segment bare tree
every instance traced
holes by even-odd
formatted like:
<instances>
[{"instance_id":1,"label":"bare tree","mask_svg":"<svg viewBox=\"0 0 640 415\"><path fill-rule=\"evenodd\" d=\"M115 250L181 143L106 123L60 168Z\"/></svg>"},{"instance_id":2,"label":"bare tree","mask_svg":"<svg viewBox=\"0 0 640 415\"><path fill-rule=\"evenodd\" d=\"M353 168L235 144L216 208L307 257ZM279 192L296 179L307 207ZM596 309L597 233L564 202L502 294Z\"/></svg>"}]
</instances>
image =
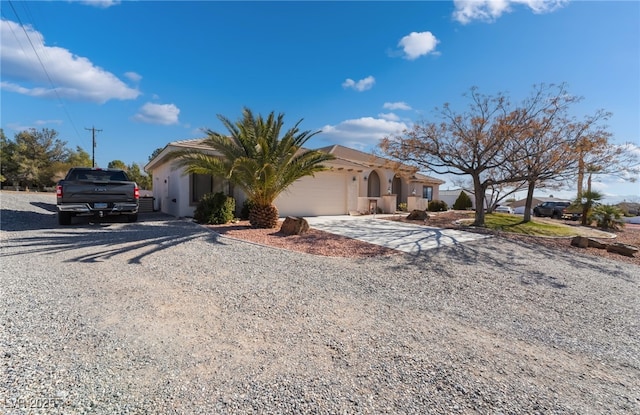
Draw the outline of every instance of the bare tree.
<instances>
[{"instance_id":1,"label":"bare tree","mask_svg":"<svg viewBox=\"0 0 640 415\"><path fill-rule=\"evenodd\" d=\"M530 221L533 201L533 194L536 187L549 186L551 182L562 183L572 174L577 163L577 159L575 149L580 138L588 126L581 123L572 122L568 114L569 107L578 102L580 98L572 96L567 92L565 84L555 85L543 85L534 86L533 94L520 105L511 115L514 119L513 140L508 144L515 146L513 153L519 156L510 162L509 169L513 177L522 177L526 183L527 193L524 214L524 222Z\"/></svg>"},{"instance_id":2,"label":"bare tree","mask_svg":"<svg viewBox=\"0 0 640 415\"><path fill-rule=\"evenodd\" d=\"M630 143L619 145L612 144L609 140L611 136L604 127L596 124L601 119L605 120L609 117L609 113L600 112L582 122L585 126L584 132L579 138L576 150L578 161L576 178L577 182L577 199L580 199L584 191L586 175L586 191L591 192L591 183L594 175L612 175L634 183L640 175L640 159L637 145Z\"/></svg>"},{"instance_id":3,"label":"bare tree","mask_svg":"<svg viewBox=\"0 0 640 415\"><path fill-rule=\"evenodd\" d=\"M485 193L489 186L518 181L505 166L513 166L522 158L516 153L517 147L509 144L513 136L515 116L509 108L510 104L504 95L491 96L483 95L474 87L465 96L471 100L468 111L464 113L457 113L447 104L436 110L441 123L429 122L416 123L411 130L404 131L402 135L388 137L382 140L380 146L387 155L438 174L469 175L472 182L475 199L475 226L484 226L485 215L484 204Z\"/></svg>"}]
</instances>

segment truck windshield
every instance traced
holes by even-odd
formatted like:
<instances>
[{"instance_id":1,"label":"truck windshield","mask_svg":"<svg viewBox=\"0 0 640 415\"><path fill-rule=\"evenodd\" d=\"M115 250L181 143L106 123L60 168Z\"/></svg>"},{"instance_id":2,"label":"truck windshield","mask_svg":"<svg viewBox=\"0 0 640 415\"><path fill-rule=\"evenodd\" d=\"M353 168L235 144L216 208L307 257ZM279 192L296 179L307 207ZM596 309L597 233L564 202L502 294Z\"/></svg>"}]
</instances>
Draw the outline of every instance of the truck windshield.
<instances>
[{"instance_id":1,"label":"truck windshield","mask_svg":"<svg viewBox=\"0 0 640 415\"><path fill-rule=\"evenodd\" d=\"M74 171L68 179L72 181L127 181L128 179L123 171L115 171L93 170L77 170L79 171Z\"/></svg>"}]
</instances>

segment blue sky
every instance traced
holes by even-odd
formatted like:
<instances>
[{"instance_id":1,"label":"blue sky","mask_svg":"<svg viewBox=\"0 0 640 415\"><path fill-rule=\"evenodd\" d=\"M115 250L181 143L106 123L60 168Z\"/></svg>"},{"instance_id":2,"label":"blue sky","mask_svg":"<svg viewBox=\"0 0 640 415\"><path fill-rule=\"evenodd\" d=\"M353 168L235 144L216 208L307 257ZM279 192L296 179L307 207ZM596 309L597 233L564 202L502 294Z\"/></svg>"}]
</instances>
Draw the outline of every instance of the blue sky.
<instances>
[{"instance_id":1,"label":"blue sky","mask_svg":"<svg viewBox=\"0 0 640 415\"><path fill-rule=\"evenodd\" d=\"M218 113L236 121L244 106L264 115L272 111L285 113L286 128L302 118L302 129L324 131L307 143L309 147L341 144L365 150L373 148L381 137L401 131L417 121L433 119L433 109L447 102L462 111L468 103L461 96L475 85L485 94L507 93L515 102L527 98L534 84L566 82L571 93L585 98L573 110L580 119L602 108L614 114L608 124L616 142L640 144L640 3L636 1L602 1L526 0L369 2L65 1L1 1L1 125L9 139L24 128L52 128L60 132L60 138L91 153L91 127L103 130L97 134L96 163L102 166L115 159L145 164L153 151L171 141L202 137L202 127L225 132L217 117ZM593 187L606 193L610 200L640 200L640 184L599 176Z\"/></svg>"}]
</instances>

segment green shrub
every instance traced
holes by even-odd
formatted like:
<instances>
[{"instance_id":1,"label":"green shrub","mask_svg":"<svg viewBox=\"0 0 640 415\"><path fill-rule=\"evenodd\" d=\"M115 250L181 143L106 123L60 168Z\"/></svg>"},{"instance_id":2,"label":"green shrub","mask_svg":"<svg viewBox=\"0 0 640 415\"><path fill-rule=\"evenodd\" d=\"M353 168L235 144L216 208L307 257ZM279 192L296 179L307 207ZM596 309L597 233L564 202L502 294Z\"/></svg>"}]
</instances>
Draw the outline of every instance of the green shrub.
<instances>
[{"instance_id":1,"label":"green shrub","mask_svg":"<svg viewBox=\"0 0 640 415\"><path fill-rule=\"evenodd\" d=\"M434 212L445 211L448 209L447 203L441 200L433 200L429 202L428 207L428 211Z\"/></svg>"},{"instance_id":2,"label":"green shrub","mask_svg":"<svg viewBox=\"0 0 640 415\"><path fill-rule=\"evenodd\" d=\"M240 215L241 219L246 220L248 220L250 211L255 204L251 201L247 199L243 203L243 204Z\"/></svg>"},{"instance_id":3,"label":"green shrub","mask_svg":"<svg viewBox=\"0 0 640 415\"><path fill-rule=\"evenodd\" d=\"M407 203L403 202L398 204L398 210L403 211L407 211L408 207Z\"/></svg>"},{"instance_id":4,"label":"green shrub","mask_svg":"<svg viewBox=\"0 0 640 415\"><path fill-rule=\"evenodd\" d=\"M456 200L453 205L453 209L458 210L465 210L472 207L472 202L468 195L463 191L461 191L459 196Z\"/></svg>"},{"instance_id":5,"label":"green shrub","mask_svg":"<svg viewBox=\"0 0 640 415\"><path fill-rule=\"evenodd\" d=\"M209 193L203 196L203 197L199 202L194 213L194 218L198 223L209 224L225 224L230 222L234 219L235 205L235 199L220 192L216 193Z\"/></svg>"}]
</instances>

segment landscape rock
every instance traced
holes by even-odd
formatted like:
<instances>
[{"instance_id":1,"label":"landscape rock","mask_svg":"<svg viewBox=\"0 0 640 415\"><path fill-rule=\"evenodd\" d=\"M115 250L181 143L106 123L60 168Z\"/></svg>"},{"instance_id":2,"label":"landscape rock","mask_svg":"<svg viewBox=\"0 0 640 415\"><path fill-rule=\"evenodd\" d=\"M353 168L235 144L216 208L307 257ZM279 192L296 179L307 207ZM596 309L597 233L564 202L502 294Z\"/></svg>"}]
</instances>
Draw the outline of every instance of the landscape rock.
<instances>
[{"instance_id":1,"label":"landscape rock","mask_svg":"<svg viewBox=\"0 0 640 415\"><path fill-rule=\"evenodd\" d=\"M589 238L581 236L577 236L571 239L571 245L574 246L582 248L587 248L589 245Z\"/></svg>"},{"instance_id":2,"label":"landscape rock","mask_svg":"<svg viewBox=\"0 0 640 415\"><path fill-rule=\"evenodd\" d=\"M638 248L634 246L620 243L615 243L607 245L606 250L609 252L615 252L627 256L632 257L638 252Z\"/></svg>"},{"instance_id":3,"label":"landscape rock","mask_svg":"<svg viewBox=\"0 0 640 415\"><path fill-rule=\"evenodd\" d=\"M590 238L588 240L588 245L589 247L593 247L599 249L606 249L608 245L608 244L600 242L600 241Z\"/></svg>"},{"instance_id":4,"label":"landscape rock","mask_svg":"<svg viewBox=\"0 0 640 415\"><path fill-rule=\"evenodd\" d=\"M286 235L300 235L306 233L309 229L309 225L305 218L300 217L296 217L288 216L286 218L281 226L280 232L284 233Z\"/></svg>"},{"instance_id":5,"label":"landscape rock","mask_svg":"<svg viewBox=\"0 0 640 415\"><path fill-rule=\"evenodd\" d=\"M407 216L407 220L426 220L430 217L429 216L426 211L420 210L414 210Z\"/></svg>"}]
</instances>

